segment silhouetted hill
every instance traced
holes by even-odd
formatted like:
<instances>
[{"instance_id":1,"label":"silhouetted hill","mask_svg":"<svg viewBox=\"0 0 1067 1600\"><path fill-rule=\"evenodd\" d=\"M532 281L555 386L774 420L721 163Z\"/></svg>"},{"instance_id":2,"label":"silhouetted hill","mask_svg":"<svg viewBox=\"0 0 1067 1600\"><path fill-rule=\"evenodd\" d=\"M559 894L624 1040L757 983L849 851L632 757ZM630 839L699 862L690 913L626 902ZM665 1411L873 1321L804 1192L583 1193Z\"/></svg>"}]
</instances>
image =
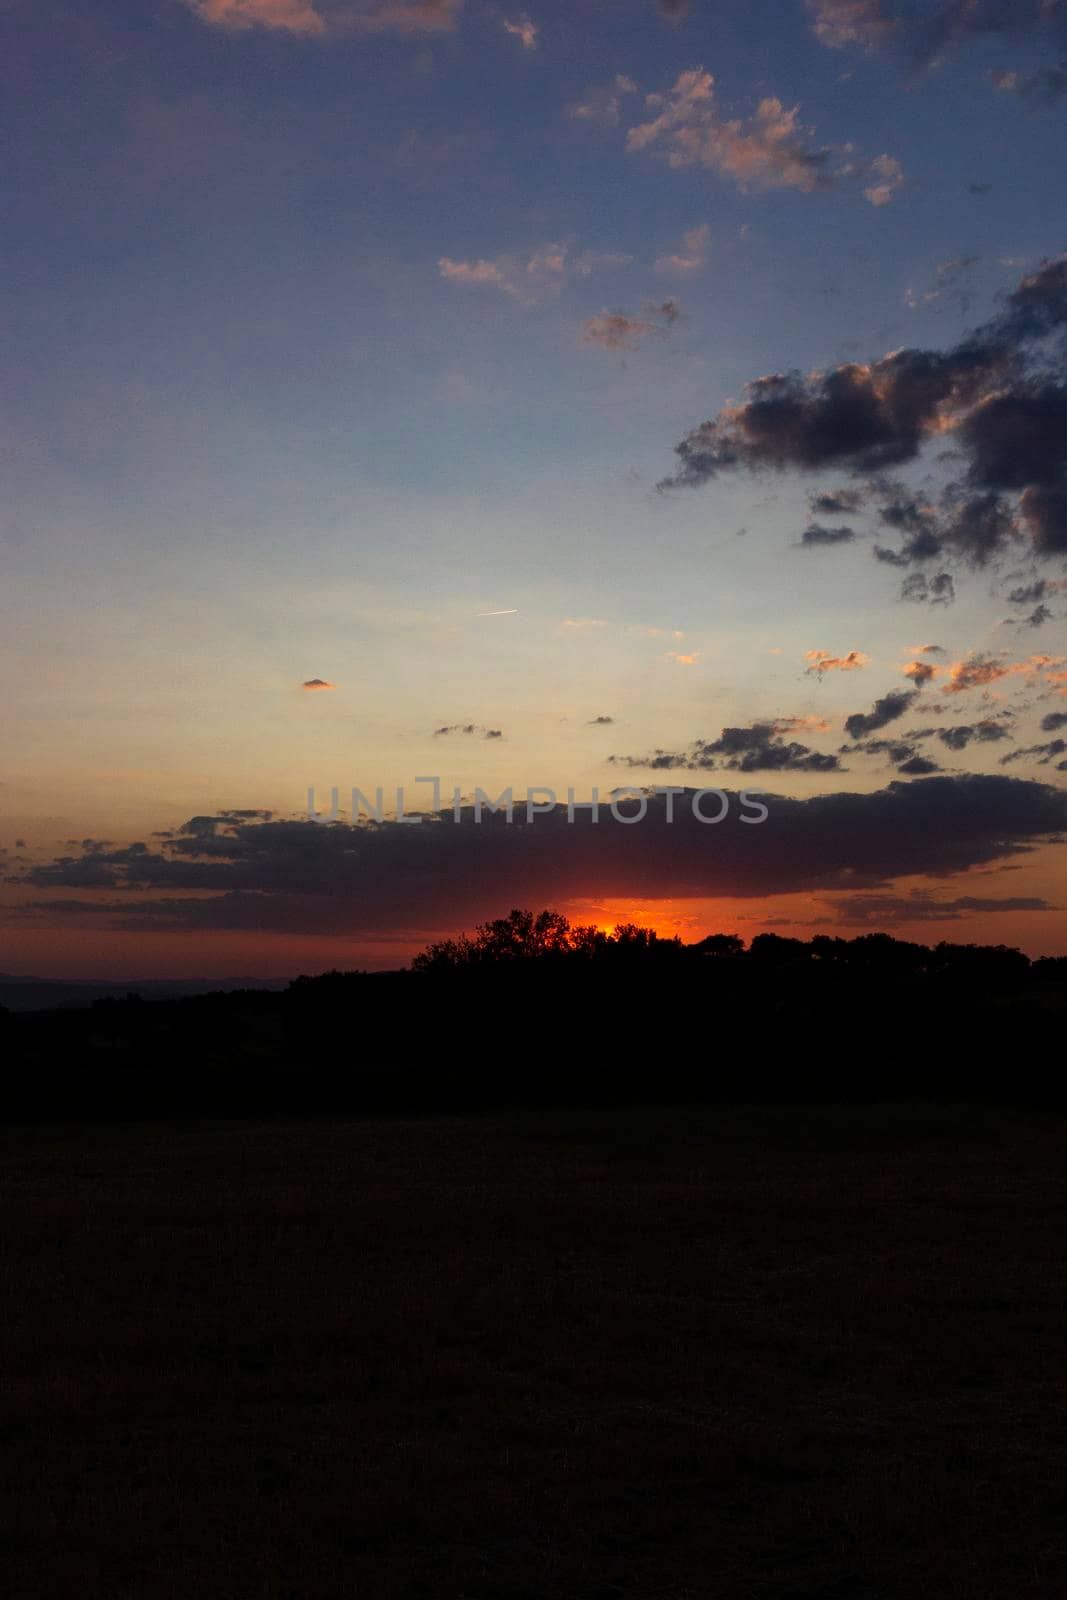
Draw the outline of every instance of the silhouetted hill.
<instances>
[{"instance_id":1,"label":"silhouetted hill","mask_svg":"<svg viewBox=\"0 0 1067 1600\"><path fill-rule=\"evenodd\" d=\"M286 980L265 980L252 977L232 977L223 979L97 980L63 980L0 973L0 1006L19 1012L82 1008L104 998L122 998L132 993L144 999L175 998L213 992L240 989L280 990L285 988Z\"/></svg>"},{"instance_id":2,"label":"silhouetted hill","mask_svg":"<svg viewBox=\"0 0 1067 1600\"><path fill-rule=\"evenodd\" d=\"M6 1100L9 1118L23 1116L267 1115L318 1112L431 1114L531 1105L943 1100L1052 1105L1066 1104L1061 1067L1067 1011L1067 959L1033 961L1007 947L914 944L882 934L803 941L762 934L745 950L729 939L689 946L632 928L590 940L551 914L514 913L466 941L446 941L401 973L335 972L297 979L284 991L245 989L180 998L101 998L83 1009L0 1017L7 1057Z\"/></svg>"}]
</instances>

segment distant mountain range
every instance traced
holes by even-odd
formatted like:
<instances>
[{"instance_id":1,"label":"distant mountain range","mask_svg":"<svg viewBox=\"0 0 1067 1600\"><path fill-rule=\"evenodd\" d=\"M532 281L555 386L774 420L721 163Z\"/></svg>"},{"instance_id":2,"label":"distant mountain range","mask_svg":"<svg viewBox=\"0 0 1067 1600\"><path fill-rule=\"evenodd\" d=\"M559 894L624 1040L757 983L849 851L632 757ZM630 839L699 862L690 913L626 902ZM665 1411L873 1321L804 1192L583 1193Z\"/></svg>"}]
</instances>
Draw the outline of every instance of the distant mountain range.
<instances>
[{"instance_id":1,"label":"distant mountain range","mask_svg":"<svg viewBox=\"0 0 1067 1600\"><path fill-rule=\"evenodd\" d=\"M0 1005L13 1012L23 1012L83 1008L103 998L121 998L134 993L146 1000L176 998L217 991L248 990L282 990L287 987L288 979L270 980L248 977L186 979L130 980L121 981L50 979L0 973Z\"/></svg>"}]
</instances>

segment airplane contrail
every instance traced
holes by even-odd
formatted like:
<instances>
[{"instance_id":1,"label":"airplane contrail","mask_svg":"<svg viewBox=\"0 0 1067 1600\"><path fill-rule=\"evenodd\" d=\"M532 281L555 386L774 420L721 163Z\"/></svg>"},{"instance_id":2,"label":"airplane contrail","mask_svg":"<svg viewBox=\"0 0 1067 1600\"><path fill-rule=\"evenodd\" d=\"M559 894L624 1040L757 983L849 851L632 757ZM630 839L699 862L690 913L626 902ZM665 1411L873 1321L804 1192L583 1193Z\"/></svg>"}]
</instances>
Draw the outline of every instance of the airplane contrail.
<instances>
[{"instance_id":1,"label":"airplane contrail","mask_svg":"<svg viewBox=\"0 0 1067 1600\"><path fill-rule=\"evenodd\" d=\"M508 608L510 609L499 610L482 613L477 613L475 617L486 617L506 615L517 614L519 608Z\"/></svg>"}]
</instances>

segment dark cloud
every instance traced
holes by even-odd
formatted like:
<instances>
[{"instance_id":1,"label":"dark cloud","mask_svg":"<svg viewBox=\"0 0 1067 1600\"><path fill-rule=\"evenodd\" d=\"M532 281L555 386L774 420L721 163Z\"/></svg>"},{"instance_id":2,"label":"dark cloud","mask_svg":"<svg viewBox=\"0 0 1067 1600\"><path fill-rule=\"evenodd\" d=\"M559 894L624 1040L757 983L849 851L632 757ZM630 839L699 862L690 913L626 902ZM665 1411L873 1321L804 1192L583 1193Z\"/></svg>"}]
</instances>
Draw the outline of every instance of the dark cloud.
<instances>
[{"instance_id":1,"label":"dark cloud","mask_svg":"<svg viewBox=\"0 0 1067 1600\"><path fill-rule=\"evenodd\" d=\"M602 715L591 719L590 726L605 726L614 724L615 719L610 716Z\"/></svg>"},{"instance_id":2,"label":"dark cloud","mask_svg":"<svg viewBox=\"0 0 1067 1600\"><path fill-rule=\"evenodd\" d=\"M1047 714L1042 718L1040 726L1043 732L1054 732L1061 728L1067 727L1067 712L1053 712Z\"/></svg>"},{"instance_id":3,"label":"dark cloud","mask_svg":"<svg viewBox=\"0 0 1067 1600\"><path fill-rule=\"evenodd\" d=\"M988 720L974 725L956 725L931 731L936 733L941 742L954 751L963 751L973 742L995 742L1011 737L1011 733L1000 723Z\"/></svg>"},{"instance_id":4,"label":"dark cloud","mask_svg":"<svg viewBox=\"0 0 1067 1600\"><path fill-rule=\"evenodd\" d=\"M661 317L669 324L674 323L681 315L681 307L677 300L672 297L661 302L647 302L646 309L650 312Z\"/></svg>"},{"instance_id":5,"label":"dark cloud","mask_svg":"<svg viewBox=\"0 0 1067 1600\"><path fill-rule=\"evenodd\" d=\"M1029 485L1023 491L1020 502L1022 514L1034 544L1035 553L1041 557L1054 557L1067 555L1067 488L1058 486L1048 487Z\"/></svg>"},{"instance_id":6,"label":"dark cloud","mask_svg":"<svg viewBox=\"0 0 1067 1600\"><path fill-rule=\"evenodd\" d=\"M852 754L856 753L873 756L886 756L893 765L900 768L918 754L912 741L920 735L909 735L900 739L867 739L855 744L847 744L841 747L841 754Z\"/></svg>"},{"instance_id":7,"label":"dark cloud","mask_svg":"<svg viewBox=\"0 0 1067 1600\"><path fill-rule=\"evenodd\" d=\"M851 526L845 525L834 527L813 522L802 533L801 544L808 547L833 546L854 541L857 537L856 532Z\"/></svg>"},{"instance_id":8,"label":"dark cloud","mask_svg":"<svg viewBox=\"0 0 1067 1600\"><path fill-rule=\"evenodd\" d=\"M845 722L846 731L852 739L860 739L883 728L906 713L916 701L920 691L916 689L894 691L877 700L869 713L858 713L850 715Z\"/></svg>"},{"instance_id":9,"label":"dark cloud","mask_svg":"<svg viewBox=\"0 0 1067 1600\"><path fill-rule=\"evenodd\" d=\"M767 794L768 819L760 825L743 824L737 795L728 795L729 813L720 826L702 825L692 816L692 789L674 798L674 823L666 825L666 797L650 796L645 821L625 826L604 810L594 827L580 810L572 826L562 804L529 825L487 812L478 826L469 807L458 825L449 810L417 827L397 823L324 825L305 821L216 822L212 829L197 827L157 850L139 844L83 858L67 857L30 870L19 881L43 890L96 889L105 894L68 902L78 915L102 914L128 927L228 928L331 932L404 927L456 927L511 903L549 904L579 897L762 897L800 892L875 891L911 875L942 877L1011 861L1067 830L1067 789L998 774L938 776L891 784L874 794L833 793L802 800ZM126 890L157 891L150 900Z\"/></svg>"},{"instance_id":10,"label":"dark cloud","mask_svg":"<svg viewBox=\"0 0 1067 1600\"><path fill-rule=\"evenodd\" d=\"M926 757L915 755L900 765L899 770L903 773L913 776L923 776L941 771L937 763Z\"/></svg>"},{"instance_id":11,"label":"dark cloud","mask_svg":"<svg viewBox=\"0 0 1067 1600\"><path fill-rule=\"evenodd\" d=\"M945 571L928 578L925 574L918 572L909 575L901 584L901 598L916 603L927 603L931 605L949 605L955 601L955 587L953 577Z\"/></svg>"},{"instance_id":12,"label":"dark cloud","mask_svg":"<svg viewBox=\"0 0 1067 1600\"><path fill-rule=\"evenodd\" d=\"M681 466L662 487L695 487L737 467L812 470L834 465L865 474L914 460L945 409L972 406L1004 371L1008 359L1001 345L978 342L949 352L901 350L868 365L852 363L814 374L781 373L753 380L746 388L746 400L693 429L676 447Z\"/></svg>"},{"instance_id":13,"label":"dark cloud","mask_svg":"<svg viewBox=\"0 0 1067 1600\"><path fill-rule=\"evenodd\" d=\"M488 740L501 739L503 735L501 730L488 728L474 723L458 725L444 725L434 730L433 736L437 738L458 735L470 737L478 737Z\"/></svg>"},{"instance_id":14,"label":"dark cloud","mask_svg":"<svg viewBox=\"0 0 1067 1600\"><path fill-rule=\"evenodd\" d=\"M791 718L780 721L743 727L723 728L719 739L712 741L696 741L686 752L674 753L658 750L648 757L611 756L612 764L647 770L678 770L701 771L727 770L744 772L773 771L827 772L841 770L837 756L819 753L796 741L787 741L781 736L797 725Z\"/></svg>"},{"instance_id":15,"label":"dark cloud","mask_svg":"<svg viewBox=\"0 0 1067 1600\"><path fill-rule=\"evenodd\" d=\"M937 504L926 503L898 488L879 509L879 519L904 537L899 550L876 545L874 553L878 561L900 567L936 560L954 559L975 568L984 566L1007 545L1014 532L1014 520L1007 504L995 493L963 494L958 485L952 485L942 493Z\"/></svg>"},{"instance_id":16,"label":"dark cloud","mask_svg":"<svg viewBox=\"0 0 1067 1600\"><path fill-rule=\"evenodd\" d=\"M910 0L806 0L817 39L832 49L859 49L869 53L890 50L911 70L929 70L970 41L1020 38L1045 35L1054 40L1067 39L1067 7L1062 0L932 0L918 9Z\"/></svg>"},{"instance_id":17,"label":"dark cloud","mask_svg":"<svg viewBox=\"0 0 1067 1600\"><path fill-rule=\"evenodd\" d=\"M916 922L960 921L979 914L1042 912L1060 909L1040 897L1005 897L1000 899L969 896L961 896L950 899L938 899L924 891L914 891L906 895L870 895L836 896L824 901L837 915L838 921L851 925L879 925L885 927Z\"/></svg>"},{"instance_id":18,"label":"dark cloud","mask_svg":"<svg viewBox=\"0 0 1067 1600\"><path fill-rule=\"evenodd\" d=\"M1010 604L1029 605L1044 599L1047 591L1048 586L1045 579L1039 579L1032 583L1024 586L1017 587L1010 592L1008 597Z\"/></svg>"},{"instance_id":19,"label":"dark cloud","mask_svg":"<svg viewBox=\"0 0 1067 1600\"><path fill-rule=\"evenodd\" d=\"M846 487L816 494L811 497L810 504L813 515L847 515L860 509L866 497L864 489Z\"/></svg>"},{"instance_id":20,"label":"dark cloud","mask_svg":"<svg viewBox=\"0 0 1067 1600\"><path fill-rule=\"evenodd\" d=\"M1055 758L1064 756L1067 751L1067 741L1061 738L1057 738L1048 742L1013 751L1001 758L1000 765L1006 765L1025 758L1038 757L1038 765L1049 765Z\"/></svg>"},{"instance_id":21,"label":"dark cloud","mask_svg":"<svg viewBox=\"0 0 1067 1600\"><path fill-rule=\"evenodd\" d=\"M697 487L730 471L843 470L867 479L866 489L882 497L878 517L901 537L901 547L876 546L876 559L902 568L929 561L982 568L1027 537L1037 558L1067 553L1067 259L1067 254L1044 264L1004 297L999 314L949 350L902 349L869 363L852 362L815 373L781 372L753 380L740 400L694 428L675 447L679 467L659 488ZM963 474L935 495L921 498L885 477L887 470L916 461L926 446L950 434ZM940 575L934 582L904 584L905 598L946 601L951 578ZM840 506L838 490L825 497Z\"/></svg>"}]
</instances>

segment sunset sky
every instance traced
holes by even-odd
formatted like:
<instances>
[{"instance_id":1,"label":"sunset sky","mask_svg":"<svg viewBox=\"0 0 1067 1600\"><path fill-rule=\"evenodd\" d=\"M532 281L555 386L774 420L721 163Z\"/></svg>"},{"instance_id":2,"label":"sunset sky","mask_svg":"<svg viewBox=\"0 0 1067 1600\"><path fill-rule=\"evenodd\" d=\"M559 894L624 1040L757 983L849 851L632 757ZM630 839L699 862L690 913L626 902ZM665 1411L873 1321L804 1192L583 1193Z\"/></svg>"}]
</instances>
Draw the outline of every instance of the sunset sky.
<instances>
[{"instance_id":1,"label":"sunset sky","mask_svg":"<svg viewBox=\"0 0 1067 1600\"><path fill-rule=\"evenodd\" d=\"M641 921L668 933L866 931L1067 951L1067 504L1067 7L957 0L583 0L523 7L437 0L0 0L8 203L3 238L4 407L0 661L5 691L0 807L0 971L48 976L281 976L339 966L397 966L429 939L521 905L552 904L581 922ZM611 788L762 790L769 817L758 826L666 819L660 798L638 824L452 819L451 793ZM352 827L350 789L429 806L428 774L441 777L444 817ZM341 791L338 825L307 821L307 789Z\"/></svg>"}]
</instances>

